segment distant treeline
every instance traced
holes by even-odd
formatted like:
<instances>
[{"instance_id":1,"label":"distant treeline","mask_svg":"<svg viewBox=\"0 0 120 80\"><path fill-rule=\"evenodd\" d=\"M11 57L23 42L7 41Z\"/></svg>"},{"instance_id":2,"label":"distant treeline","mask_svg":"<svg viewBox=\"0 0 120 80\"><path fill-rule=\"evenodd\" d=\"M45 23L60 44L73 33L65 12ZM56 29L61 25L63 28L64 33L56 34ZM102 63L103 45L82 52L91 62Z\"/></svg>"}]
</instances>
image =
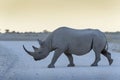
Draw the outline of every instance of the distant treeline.
<instances>
[{"instance_id":1,"label":"distant treeline","mask_svg":"<svg viewBox=\"0 0 120 80\"><path fill-rule=\"evenodd\" d=\"M38 32L40 33L32 32L27 32L23 33L15 32L8 32L6 33L1 33L0 36L0 41L34 41L38 39L44 40L50 33L51 32Z\"/></svg>"},{"instance_id":2,"label":"distant treeline","mask_svg":"<svg viewBox=\"0 0 120 80\"><path fill-rule=\"evenodd\" d=\"M51 32L46 30L45 30L42 32L22 32L10 31L7 29L6 29L5 33L0 33L0 41L34 41L38 39L44 40ZM111 42L120 42L120 32L104 32L106 36L108 41Z\"/></svg>"},{"instance_id":3,"label":"distant treeline","mask_svg":"<svg viewBox=\"0 0 120 80\"><path fill-rule=\"evenodd\" d=\"M116 32L104 32L107 34L120 34L120 32L118 31Z\"/></svg>"},{"instance_id":4,"label":"distant treeline","mask_svg":"<svg viewBox=\"0 0 120 80\"><path fill-rule=\"evenodd\" d=\"M5 29L5 32L3 33L0 32L1 34L8 33L9 33L22 34L24 33L27 34L31 33L30 34L32 33L34 34L45 33L51 33L51 32L47 30L43 30L42 32L30 32L32 31L28 32L22 32L10 31L9 29ZM120 32L120 31L115 31L117 32L103 32L106 34L119 34Z\"/></svg>"},{"instance_id":5,"label":"distant treeline","mask_svg":"<svg viewBox=\"0 0 120 80\"><path fill-rule=\"evenodd\" d=\"M43 33L49 33L51 32L47 30L43 30L42 32L31 32L33 31L27 32L22 32L10 31L9 29L5 29L5 32L3 33L0 32L0 34L7 34L5 33L9 34L7 33L11 34L15 33L13 34L19 34L28 33L26 34L30 33L31 35L31 33L35 34L36 33L36 34Z\"/></svg>"}]
</instances>

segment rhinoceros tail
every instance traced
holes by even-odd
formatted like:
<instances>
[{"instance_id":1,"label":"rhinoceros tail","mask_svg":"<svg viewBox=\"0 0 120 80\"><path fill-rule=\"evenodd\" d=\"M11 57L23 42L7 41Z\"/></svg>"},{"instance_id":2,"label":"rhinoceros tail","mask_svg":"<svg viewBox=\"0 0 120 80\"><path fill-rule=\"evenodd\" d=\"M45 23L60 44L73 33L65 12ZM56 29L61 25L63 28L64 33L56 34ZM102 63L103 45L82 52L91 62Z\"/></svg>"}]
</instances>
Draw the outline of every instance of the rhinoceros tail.
<instances>
[{"instance_id":1,"label":"rhinoceros tail","mask_svg":"<svg viewBox=\"0 0 120 80\"><path fill-rule=\"evenodd\" d=\"M106 45L105 50L109 51L108 50L108 42L106 42Z\"/></svg>"},{"instance_id":2,"label":"rhinoceros tail","mask_svg":"<svg viewBox=\"0 0 120 80\"><path fill-rule=\"evenodd\" d=\"M93 38L91 44L91 50L93 47Z\"/></svg>"}]
</instances>

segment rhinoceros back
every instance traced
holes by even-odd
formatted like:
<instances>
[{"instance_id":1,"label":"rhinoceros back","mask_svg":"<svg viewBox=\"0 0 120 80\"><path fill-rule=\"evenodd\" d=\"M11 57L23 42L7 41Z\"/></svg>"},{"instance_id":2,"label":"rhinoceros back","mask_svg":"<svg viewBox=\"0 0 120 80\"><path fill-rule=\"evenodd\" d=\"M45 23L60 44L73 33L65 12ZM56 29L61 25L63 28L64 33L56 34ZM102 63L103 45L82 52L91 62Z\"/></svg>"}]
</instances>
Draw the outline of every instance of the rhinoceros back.
<instances>
[{"instance_id":1,"label":"rhinoceros back","mask_svg":"<svg viewBox=\"0 0 120 80\"><path fill-rule=\"evenodd\" d=\"M62 28L59 28L53 32L51 34L49 37L50 40L51 38L51 42L52 48L56 49L57 48L62 49L69 52L69 53L78 55L82 55L88 52L92 49L91 46L93 46L98 47L95 45L99 44L102 46L99 48L103 48L105 46L106 40L105 36L104 35L101 31L97 30L91 29L78 30L65 27L60 27Z\"/></svg>"}]
</instances>

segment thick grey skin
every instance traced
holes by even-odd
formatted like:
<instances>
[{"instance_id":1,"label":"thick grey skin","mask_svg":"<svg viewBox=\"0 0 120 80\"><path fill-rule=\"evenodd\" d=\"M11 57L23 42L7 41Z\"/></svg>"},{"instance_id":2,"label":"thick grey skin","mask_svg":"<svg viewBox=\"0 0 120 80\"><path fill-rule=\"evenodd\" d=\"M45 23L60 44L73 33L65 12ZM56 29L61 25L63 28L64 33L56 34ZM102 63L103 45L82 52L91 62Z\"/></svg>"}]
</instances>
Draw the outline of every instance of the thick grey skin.
<instances>
[{"instance_id":1,"label":"thick grey skin","mask_svg":"<svg viewBox=\"0 0 120 80\"><path fill-rule=\"evenodd\" d=\"M72 54L74 54L80 56L86 54L92 50L92 48L95 53L95 60L91 66L98 66L98 62L99 62L101 58L100 59L100 54L102 54L108 59L109 63L109 65L111 65L113 61L112 57L111 59L111 55L106 49L107 41L105 35L101 31L93 29L90 29L78 30L65 27L60 27L62 28L59 28L52 32L47 38L47 39L41 42L40 43L41 47L40 48L35 50L35 52L29 52L29 53L35 60L39 60L43 59L48 56L50 52L54 50L55 52L51 62L48 66L48 68L54 68L55 63L61 54L64 53L68 58L69 62L68 67L70 67L75 66L73 61L73 57Z\"/></svg>"}]
</instances>

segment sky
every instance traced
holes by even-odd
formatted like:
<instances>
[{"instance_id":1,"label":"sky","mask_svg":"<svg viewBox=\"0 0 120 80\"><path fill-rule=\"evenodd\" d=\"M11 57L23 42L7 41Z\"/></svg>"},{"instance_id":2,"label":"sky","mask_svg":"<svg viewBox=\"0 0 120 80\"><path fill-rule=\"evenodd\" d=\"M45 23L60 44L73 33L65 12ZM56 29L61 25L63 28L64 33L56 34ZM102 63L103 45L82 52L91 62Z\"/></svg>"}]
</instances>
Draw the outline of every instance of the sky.
<instances>
[{"instance_id":1,"label":"sky","mask_svg":"<svg viewBox=\"0 0 120 80\"><path fill-rule=\"evenodd\" d=\"M52 31L59 27L64 26L66 26L77 29L84 29L88 28L99 29L102 31L110 31L114 32L116 31L120 31L120 0L0 0L0 32L4 32L6 30L4 29L9 29L11 31L27 32L31 31L34 32L40 32L44 30Z\"/></svg>"}]
</instances>

